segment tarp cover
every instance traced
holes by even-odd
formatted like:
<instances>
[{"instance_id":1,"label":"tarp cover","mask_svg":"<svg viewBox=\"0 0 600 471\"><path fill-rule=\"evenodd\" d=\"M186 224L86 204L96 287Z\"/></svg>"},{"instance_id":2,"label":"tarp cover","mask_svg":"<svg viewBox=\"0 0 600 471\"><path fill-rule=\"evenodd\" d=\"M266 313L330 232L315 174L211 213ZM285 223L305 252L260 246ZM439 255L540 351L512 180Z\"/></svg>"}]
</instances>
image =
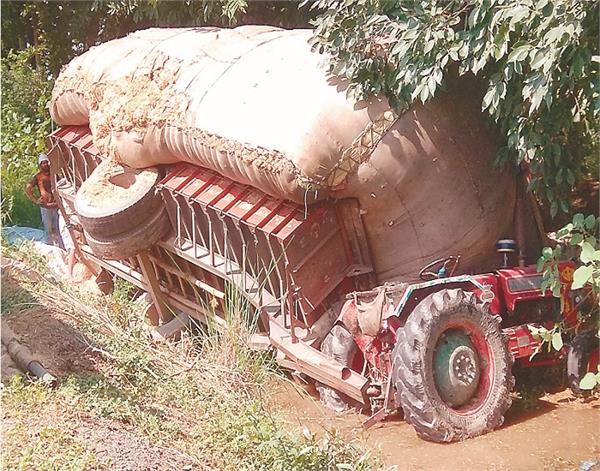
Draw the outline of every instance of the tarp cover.
<instances>
[{"instance_id":1,"label":"tarp cover","mask_svg":"<svg viewBox=\"0 0 600 471\"><path fill-rule=\"evenodd\" d=\"M253 184L272 194L302 202L306 188L319 188L339 158L341 153L370 122L373 109L357 108L352 100L347 100L339 80L328 78L323 57L310 51L308 30L285 30L262 26L244 26L233 29L202 28L184 29L148 29L95 47L72 61L61 73L55 87L50 109L53 119L60 124L89 124L98 147L106 154L134 167L185 160L212 168L236 180Z\"/></svg>"},{"instance_id":2,"label":"tarp cover","mask_svg":"<svg viewBox=\"0 0 600 471\"><path fill-rule=\"evenodd\" d=\"M90 124L96 146L106 155L137 168L183 160L207 167L240 182L250 184L272 195L304 203L325 197L358 197L378 280L413 279L421 266L438 256L462 254L462 271L480 269L493 258L495 240L510 233L515 194L512 174L492 167L496 149L484 123L474 91L462 82L458 88L401 113L393 112L384 98L361 103L347 97L345 82L327 73L327 58L310 50L310 30L285 30L264 26L244 26L233 29L203 28L143 30L93 48L67 64L56 82L50 107L52 118L60 125Z\"/></svg>"}]
</instances>

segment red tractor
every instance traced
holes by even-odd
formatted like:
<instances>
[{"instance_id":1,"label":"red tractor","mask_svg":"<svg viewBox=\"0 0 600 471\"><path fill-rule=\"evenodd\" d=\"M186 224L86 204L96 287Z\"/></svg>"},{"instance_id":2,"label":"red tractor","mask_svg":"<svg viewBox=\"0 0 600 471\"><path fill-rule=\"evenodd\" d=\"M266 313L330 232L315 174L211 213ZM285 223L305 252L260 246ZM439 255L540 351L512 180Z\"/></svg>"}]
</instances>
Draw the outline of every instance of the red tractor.
<instances>
[{"instance_id":1,"label":"red tractor","mask_svg":"<svg viewBox=\"0 0 600 471\"><path fill-rule=\"evenodd\" d=\"M552 353L540 352L540 341L532 333L542 324L550 328L562 320L571 325L577 322L574 295L569 289L573 271L572 263L561 264L560 273L565 283L561 296L564 308L561 316L561 300L541 290L542 276L533 266L518 268L504 268L488 274L452 276L461 258L457 256L435 261L421 271L422 284L384 286L373 291L349 295L340 315L339 324L323 342L323 349L349 368L360 369L372 378L366 393L374 410L378 411L366 425L399 407L403 410L405 418L423 438L440 442L459 440L492 430L502 424L504 414L510 406L515 377L525 378L542 369L548 374L535 376L550 390L559 389L566 384L565 356L568 348ZM504 240L498 243L498 250L505 254L517 250L514 241ZM330 405L341 407L341 395L328 393Z\"/></svg>"}]
</instances>

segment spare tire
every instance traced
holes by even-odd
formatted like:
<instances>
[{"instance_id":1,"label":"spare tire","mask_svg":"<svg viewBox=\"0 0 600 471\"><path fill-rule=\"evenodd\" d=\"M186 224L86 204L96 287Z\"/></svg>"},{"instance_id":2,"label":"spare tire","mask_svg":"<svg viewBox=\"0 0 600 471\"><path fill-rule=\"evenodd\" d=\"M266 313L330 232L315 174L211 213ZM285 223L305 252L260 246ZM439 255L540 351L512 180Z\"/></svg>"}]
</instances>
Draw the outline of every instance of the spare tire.
<instances>
[{"instance_id":1,"label":"spare tire","mask_svg":"<svg viewBox=\"0 0 600 471\"><path fill-rule=\"evenodd\" d=\"M437 442L449 442L477 436L492 430L503 424L503 417L511 403L511 391L515 383L511 371L513 360L507 347L507 339L500 327L500 320L489 313L487 305L478 303L473 295L460 289L445 289L428 296L418 304L408 318L404 326L396 332L397 342L393 352L392 380L396 387L396 401L403 409L405 420L412 424L420 437Z\"/></svg>"},{"instance_id":2,"label":"spare tire","mask_svg":"<svg viewBox=\"0 0 600 471\"><path fill-rule=\"evenodd\" d=\"M109 238L103 239L99 239L85 230L87 242L94 254L101 258L113 260L119 260L131 257L154 244L165 236L171 227L167 212L162 208L145 221L130 230Z\"/></svg>"},{"instance_id":3,"label":"spare tire","mask_svg":"<svg viewBox=\"0 0 600 471\"><path fill-rule=\"evenodd\" d=\"M102 162L82 184L75 197L75 209L79 216L83 228L94 238L104 239L112 237L125 232L141 223L159 210L162 206L162 200L155 188L160 179L159 168L133 169L122 165L112 160L107 159Z\"/></svg>"}]
</instances>

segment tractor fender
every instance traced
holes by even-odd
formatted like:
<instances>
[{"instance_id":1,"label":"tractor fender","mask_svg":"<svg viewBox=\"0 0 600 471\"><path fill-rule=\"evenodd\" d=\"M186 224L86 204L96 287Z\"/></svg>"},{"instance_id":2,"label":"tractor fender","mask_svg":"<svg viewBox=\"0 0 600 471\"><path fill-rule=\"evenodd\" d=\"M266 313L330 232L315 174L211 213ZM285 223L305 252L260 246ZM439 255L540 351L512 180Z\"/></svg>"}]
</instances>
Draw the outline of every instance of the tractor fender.
<instances>
[{"instance_id":1,"label":"tractor fender","mask_svg":"<svg viewBox=\"0 0 600 471\"><path fill-rule=\"evenodd\" d=\"M420 302L428 296L442 289L451 289L460 288L465 291L470 292L474 292L482 299L481 293L489 293L491 287L479 279L469 275L461 275L451 277L438 279L415 284L409 285L401 297L396 306L393 314L399 326L403 325L410 314ZM486 302L486 296L483 296L482 302ZM493 314L497 314L493 308L491 310ZM489 278L493 278L492 274Z\"/></svg>"}]
</instances>

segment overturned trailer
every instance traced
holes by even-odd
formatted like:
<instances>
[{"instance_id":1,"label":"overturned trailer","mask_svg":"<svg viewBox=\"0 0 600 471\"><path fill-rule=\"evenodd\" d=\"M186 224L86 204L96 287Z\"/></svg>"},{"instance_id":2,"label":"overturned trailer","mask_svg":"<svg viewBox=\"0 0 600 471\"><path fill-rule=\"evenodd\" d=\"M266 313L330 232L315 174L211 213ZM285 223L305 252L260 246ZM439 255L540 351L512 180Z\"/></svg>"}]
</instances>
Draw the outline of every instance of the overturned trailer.
<instances>
[{"instance_id":1,"label":"overturned trailer","mask_svg":"<svg viewBox=\"0 0 600 471\"><path fill-rule=\"evenodd\" d=\"M397 113L382 98L360 103L346 97L344 81L327 74L323 58L309 49L309 31L248 26L227 30L213 28L144 30L102 45L73 60L59 75L50 106L53 119L62 127L48 137L50 161L63 216L82 226L84 236L77 248L82 257L148 291L153 303L146 316L166 336L180 328L186 317L222 323L227 306L227 286L234 286L260 319L253 343L276 349L278 362L317 381L322 398L335 408L352 401L373 412L369 424L399 407L421 436L436 441L450 441L478 435L501 425L513 385L513 360L518 368L561 368L564 353L544 356L537 362L528 359L540 344L526 327L555 321L561 310L551 295L540 290L541 276L525 264L540 240L526 235L530 210L516 174L492 167L496 148L472 98L472 91L454 87L434 101ZM568 322L576 315L571 293L565 289L563 302ZM492 271L499 263L496 250L506 255L504 269ZM562 269L566 278L573 272L567 264Z\"/></svg>"}]
</instances>

